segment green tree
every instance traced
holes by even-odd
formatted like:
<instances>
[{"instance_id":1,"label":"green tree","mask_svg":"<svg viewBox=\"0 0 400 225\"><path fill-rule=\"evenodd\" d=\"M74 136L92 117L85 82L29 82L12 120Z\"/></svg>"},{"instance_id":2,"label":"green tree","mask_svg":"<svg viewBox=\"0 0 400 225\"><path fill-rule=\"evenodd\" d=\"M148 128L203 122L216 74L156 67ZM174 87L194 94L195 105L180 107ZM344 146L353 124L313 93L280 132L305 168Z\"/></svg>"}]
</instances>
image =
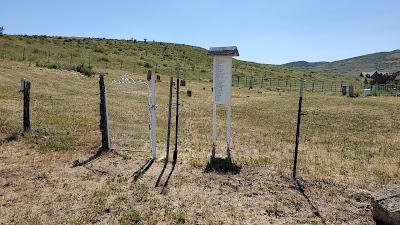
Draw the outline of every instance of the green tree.
<instances>
[{"instance_id":1,"label":"green tree","mask_svg":"<svg viewBox=\"0 0 400 225\"><path fill-rule=\"evenodd\" d=\"M3 26L1 26L0 29L0 35L3 35L4 30L5 30Z\"/></svg>"}]
</instances>

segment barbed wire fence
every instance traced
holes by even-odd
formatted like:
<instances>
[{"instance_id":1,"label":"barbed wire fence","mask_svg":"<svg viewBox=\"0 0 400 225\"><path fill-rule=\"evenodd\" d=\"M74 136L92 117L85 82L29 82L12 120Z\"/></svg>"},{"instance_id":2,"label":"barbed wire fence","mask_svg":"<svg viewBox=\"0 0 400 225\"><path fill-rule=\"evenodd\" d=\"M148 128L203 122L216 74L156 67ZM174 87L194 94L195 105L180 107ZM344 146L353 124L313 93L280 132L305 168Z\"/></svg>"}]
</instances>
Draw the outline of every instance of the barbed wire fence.
<instances>
[{"instance_id":1,"label":"barbed wire fence","mask_svg":"<svg viewBox=\"0 0 400 225\"><path fill-rule=\"evenodd\" d=\"M242 87L251 89L254 88L258 88L270 90L298 91L300 87L300 79L296 80L290 79L283 79L268 77L262 75L250 76L240 76L234 75L232 78L232 86L237 87ZM304 90L308 92L326 92L341 93L342 88L343 86L347 87L352 86L355 88L365 89L365 83L355 83L342 81L340 82L327 81L313 80L306 80L304 84Z\"/></svg>"},{"instance_id":2,"label":"barbed wire fence","mask_svg":"<svg viewBox=\"0 0 400 225\"><path fill-rule=\"evenodd\" d=\"M349 91L349 87L352 86L354 92L358 92L359 96L400 96L400 85L394 84L379 84L371 85L367 83L363 82L357 82L339 81L341 82L315 80L310 78L309 80L305 80L304 87L304 91L309 92L327 92L335 94L342 94L346 95ZM263 75L248 76L244 76L232 75L232 86L236 87L252 89L254 88L270 90L271 91L299 91L300 85L300 80L286 79L282 79L270 77Z\"/></svg>"},{"instance_id":3,"label":"barbed wire fence","mask_svg":"<svg viewBox=\"0 0 400 225\"><path fill-rule=\"evenodd\" d=\"M49 92L37 89L34 83L32 84L31 95L31 134L37 138L39 146L43 150L68 150L79 146L83 146L91 148L96 148L100 146L101 133L99 127L99 90L97 80L92 80L83 90L69 89L67 85L58 81L53 81L51 85L55 88L63 88L62 93L56 92Z\"/></svg>"}]
</instances>

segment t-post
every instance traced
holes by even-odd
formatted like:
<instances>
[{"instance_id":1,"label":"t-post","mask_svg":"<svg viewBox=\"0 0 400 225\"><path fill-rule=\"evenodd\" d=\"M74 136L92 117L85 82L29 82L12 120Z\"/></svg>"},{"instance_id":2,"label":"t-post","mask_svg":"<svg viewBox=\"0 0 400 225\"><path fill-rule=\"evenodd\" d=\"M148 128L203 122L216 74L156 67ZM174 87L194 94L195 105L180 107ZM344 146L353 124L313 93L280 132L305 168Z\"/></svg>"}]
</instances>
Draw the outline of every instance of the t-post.
<instances>
[{"instance_id":1,"label":"t-post","mask_svg":"<svg viewBox=\"0 0 400 225\"><path fill-rule=\"evenodd\" d=\"M296 177L297 162L298 154L298 145L300 133L300 128L301 112L302 100L304 83L304 79L301 79L300 87L299 100L299 104L297 120L296 138L295 148L294 157L293 175L294 180Z\"/></svg>"},{"instance_id":2,"label":"t-post","mask_svg":"<svg viewBox=\"0 0 400 225\"><path fill-rule=\"evenodd\" d=\"M178 147L178 131L179 113L179 86L180 68L180 64L177 64L177 70L176 95L176 115L175 138L175 147L173 157L173 164L175 165L177 161Z\"/></svg>"},{"instance_id":3,"label":"t-post","mask_svg":"<svg viewBox=\"0 0 400 225\"><path fill-rule=\"evenodd\" d=\"M172 87L173 82L173 78L171 75L170 80L169 98L168 113L168 120L167 137L166 149L166 153L165 166L168 162L169 158L170 140L171 123L171 119L172 101L172 95L173 87Z\"/></svg>"}]
</instances>

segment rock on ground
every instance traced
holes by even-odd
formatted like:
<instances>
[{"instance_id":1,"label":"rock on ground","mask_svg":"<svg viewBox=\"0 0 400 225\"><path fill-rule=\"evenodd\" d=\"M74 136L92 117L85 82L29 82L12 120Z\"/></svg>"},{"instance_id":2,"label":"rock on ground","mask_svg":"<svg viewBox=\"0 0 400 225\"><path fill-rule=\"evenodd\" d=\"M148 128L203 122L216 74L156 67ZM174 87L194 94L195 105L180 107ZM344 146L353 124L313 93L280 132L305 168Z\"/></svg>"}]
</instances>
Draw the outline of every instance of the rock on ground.
<instances>
[{"instance_id":1,"label":"rock on ground","mask_svg":"<svg viewBox=\"0 0 400 225\"><path fill-rule=\"evenodd\" d=\"M373 213L373 217L377 224L392 225L400 225L400 185L396 185L388 187L374 193L372 197L372 204L373 208L372 213Z\"/></svg>"}]
</instances>

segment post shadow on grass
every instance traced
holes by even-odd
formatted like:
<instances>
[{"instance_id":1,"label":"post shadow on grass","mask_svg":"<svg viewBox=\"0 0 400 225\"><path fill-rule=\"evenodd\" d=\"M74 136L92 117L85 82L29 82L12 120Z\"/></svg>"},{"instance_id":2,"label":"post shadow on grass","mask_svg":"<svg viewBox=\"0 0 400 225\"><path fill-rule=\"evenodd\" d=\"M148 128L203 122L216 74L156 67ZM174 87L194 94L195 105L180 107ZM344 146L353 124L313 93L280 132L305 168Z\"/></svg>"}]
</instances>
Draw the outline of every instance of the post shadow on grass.
<instances>
[{"instance_id":1,"label":"post shadow on grass","mask_svg":"<svg viewBox=\"0 0 400 225\"><path fill-rule=\"evenodd\" d=\"M176 162L177 161L173 161L172 164L171 170L163 186L161 193L163 193L165 188L166 188L170 179L175 168ZM165 172L166 168L168 164L168 160L166 160L164 164L163 168L156 182L155 187L158 187L161 181L161 179L163 175Z\"/></svg>"},{"instance_id":2,"label":"post shadow on grass","mask_svg":"<svg viewBox=\"0 0 400 225\"><path fill-rule=\"evenodd\" d=\"M178 159L174 158L173 159L171 170L164 184L161 192L160 193L162 194L167 186L170 179L172 175L176 165L177 160ZM156 182L155 187L158 187L161 181L161 179L165 171L168 164L168 159L166 159L162 170Z\"/></svg>"},{"instance_id":3,"label":"post shadow on grass","mask_svg":"<svg viewBox=\"0 0 400 225\"><path fill-rule=\"evenodd\" d=\"M166 169L167 165L167 163L164 163L163 169L162 170L156 182L155 187L158 187L161 181L161 179Z\"/></svg>"},{"instance_id":4,"label":"post shadow on grass","mask_svg":"<svg viewBox=\"0 0 400 225\"><path fill-rule=\"evenodd\" d=\"M172 175L175 168L176 163L173 163L172 166L171 170L164 184L161 192L160 193L160 194L164 193L165 189L168 185L168 183Z\"/></svg>"},{"instance_id":5,"label":"post shadow on grass","mask_svg":"<svg viewBox=\"0 0 400 225\"><path fill-rule=\"evenodd\" d=\"M212 150L212 155L204 171L204 173L217 172L215 173L226 174L239 174L241 170L241 166L237 165L232 162L230 154L229 154L227 158L225 158L215 157L215 145L213 145Z\"/></svg>"},{"instance_id":6,"label":"post shadow on grass","mask_svg":"<svg viewBox=\"0 0 400 225\"><path fill-rule=\"evenodd\" d=\"M97 159L101 156L109 151L108 149L100 147L97 152L93 155L87 159L83 161L75 160L72 167L84 166L89 164L93 161Z\"/></svg>"},{"instance_id":7,"label":"post shadow on grass","mask_svg":"<svg viewBox=\"0 0 400 225\"><path fill-rule=\"evenodd\" d=\"M146 171L150 168L154 161L152 158L149 158L143 166L133 173L133 178L135 183L139 178L141 178Z\"/></svg>"},{"instance_id":8,"label":"post shadow on grass","mask_svg":"<svg viewBox=\"0 0 400 225\"><path fill-rule=\"evenodd\" d=\"M316 206L312 203L310 199L305 192L305 186L307 185L304 185L305 181L304 180L300 180L297 178L295 178L295 187L303 196L307 201L308 203L311 207L314 215L321 219L322 223L322 224L326 224L326 223L325 219L324 219Z\"/></svg>"}]
</instances>

